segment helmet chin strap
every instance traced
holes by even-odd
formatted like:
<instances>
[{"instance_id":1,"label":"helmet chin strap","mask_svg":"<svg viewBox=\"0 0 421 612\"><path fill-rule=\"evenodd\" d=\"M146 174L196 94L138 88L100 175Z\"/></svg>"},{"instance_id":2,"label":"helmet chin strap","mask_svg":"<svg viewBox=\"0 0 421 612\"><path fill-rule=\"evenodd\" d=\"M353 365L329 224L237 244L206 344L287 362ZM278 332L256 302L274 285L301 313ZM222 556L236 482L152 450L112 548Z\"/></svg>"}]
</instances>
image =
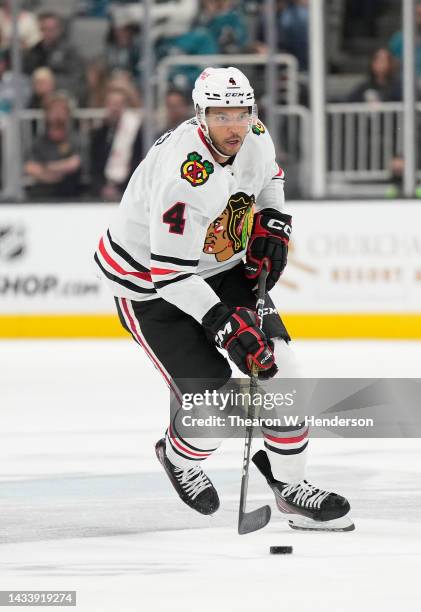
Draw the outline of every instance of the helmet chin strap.
<instances>
[{"instance_id":1,"label":"helmet chin strap","mask_svg":"<svg viewBox=\"0 0 421 612\"><path fill-rule=\"evenodd\" d=\"M215 152L220 156L226 159L228 159L233 156L230 155L227 155L218 150L213 143L210 137L205 135L205 137L208 143Z\"/></svg>"},{"instance_id":2,"label":"helmet chin strap","mask_svg":"<svg viewBox=\"0 0 421 612\"><path fill-rule=\"evenodd\" d=\"M198 121L203 134L206 140L209 145L216 153L218 155L224 158L224 159L228 159L232 156L231 155L227 155L221 152L214 144L209 134L209 129L207 125L205 120L196 113L196 117Z\"/></svg>"},{"instance_id":3,"label":"helmet chin strap","mask_svg":"<svg viewBox=\"0 0 421 612\"><path fill-rule=\"evenodd\" d=\"M207 142L214 151L220 156L226 159L230 159L231 155L227 155L221 152L214 144L211 138L210 138L208 126L205 124L201 123L201 128Z\"/></svg>"}]
</instances>

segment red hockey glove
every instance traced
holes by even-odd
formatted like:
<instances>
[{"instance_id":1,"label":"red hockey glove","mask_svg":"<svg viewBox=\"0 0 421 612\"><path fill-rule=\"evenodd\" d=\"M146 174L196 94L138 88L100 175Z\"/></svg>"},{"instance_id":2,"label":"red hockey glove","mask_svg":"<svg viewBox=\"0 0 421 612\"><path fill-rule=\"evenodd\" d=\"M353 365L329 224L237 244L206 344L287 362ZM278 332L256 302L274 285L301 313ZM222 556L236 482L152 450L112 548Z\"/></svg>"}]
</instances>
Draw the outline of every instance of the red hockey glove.
<instances>
[{"instance_id":1,"label":"red hockey glove","mask_svg":"<svg viewBox=\"0 0 421 612\"><path fill-rule=\"evenodd\" d=\"M218 303L208 311L202 321L204 328L212 335L217 346L227 350L230 358L243 373L250 375L253 363L257 365L259 372L259 378L264 379L273 377L277 371L273 353L273 344L259 327L257 315L254 311L243 307L231 308L222 303Z\"/></svg>"},{"instance_id":2,"label":"red hockey glove","mask_svg":"<svg viewBox=\"0 0 421 612\"><path fill-rule=\"evenodd\" d=\"M263 260L267 259L269 263L269 274L267 280L267 291L271 290L278 280L286 265L287 261L289 239L292 231L292 217L273 209L266 209L255 214L253 228L248 244L246 258L245 274L247 278L252 280L257 279L262 270Z\"/></svg>"}]
</instances>

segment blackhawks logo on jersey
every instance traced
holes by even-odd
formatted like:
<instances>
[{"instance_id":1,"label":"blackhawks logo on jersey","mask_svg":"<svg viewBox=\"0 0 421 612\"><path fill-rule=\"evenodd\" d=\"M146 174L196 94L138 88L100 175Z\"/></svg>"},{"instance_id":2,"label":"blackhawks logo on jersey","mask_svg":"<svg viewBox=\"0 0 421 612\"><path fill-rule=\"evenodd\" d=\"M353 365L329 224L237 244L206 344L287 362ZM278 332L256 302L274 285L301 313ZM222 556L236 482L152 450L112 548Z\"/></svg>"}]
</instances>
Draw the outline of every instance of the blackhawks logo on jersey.
<instances>
[{"instance_id":1,"label":"blackhawks logo on jersey","mask_svg":"<svg viewBox=\"0 0 421 612\"><path fill-rule=\"evenodd\" d=\"M263 124L259 121L257 121L252 127L252 132L257 135L261 135L261 134L265 133L266 129Z\"/></svg>"},{"instance_id":2,"label":"blackhawks logo on jersey","mask_svg":"<svg viewBox=\"0 0 421 612\"><path fill-rule=\"evenodd\" d=\"M250 196L243 192L238 192L230 197L227 205L219 217L210 224L207 231L203 252L207 254L214 255L218 262L226 261L238 253L246 249L249 238L252 230L255 198L253 194Z\"/></svg>"},{"instance_id":3,"label":"blackhawks logo on jersey","mask_svg":"<svg viewBox=\"0 0 421 612\"><path fill-rule=\"evenodd\" d=\"M202 185L207 182L209 177L214 171L214 165L210 162L206 160L202 160L202 156L196 152L192 152L188 154L186 161L182 165L180 170L182 178L188 181L190 185L194 187Z\"/></svg>"}]
</instances>

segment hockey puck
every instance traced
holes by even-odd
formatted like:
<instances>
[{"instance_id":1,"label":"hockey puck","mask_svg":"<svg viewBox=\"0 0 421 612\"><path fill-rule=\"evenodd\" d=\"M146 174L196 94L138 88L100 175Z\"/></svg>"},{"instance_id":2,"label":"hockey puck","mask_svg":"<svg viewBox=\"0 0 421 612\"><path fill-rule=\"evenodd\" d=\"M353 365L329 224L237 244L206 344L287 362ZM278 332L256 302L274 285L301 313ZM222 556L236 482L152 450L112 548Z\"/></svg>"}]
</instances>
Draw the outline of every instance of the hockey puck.
<instances>
[{"instance_id":1,"label":"hockey puck","mask_svg":"<svg viewBox=\"0 0 421 612\"><path fill-rule=\"evenodd\" d=\"M293 550L293 546L271 546L270 549L270 554L292 554Z\"/></svg>"}]
</instances>

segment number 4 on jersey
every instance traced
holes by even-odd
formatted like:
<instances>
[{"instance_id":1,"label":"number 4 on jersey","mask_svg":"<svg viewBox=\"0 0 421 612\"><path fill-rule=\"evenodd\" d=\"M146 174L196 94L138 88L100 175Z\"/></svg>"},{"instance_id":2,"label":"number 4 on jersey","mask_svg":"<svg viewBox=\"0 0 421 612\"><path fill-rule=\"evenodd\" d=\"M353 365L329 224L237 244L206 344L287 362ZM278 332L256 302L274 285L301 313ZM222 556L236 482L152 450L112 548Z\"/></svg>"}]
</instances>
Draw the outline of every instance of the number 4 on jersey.
<instances>
[{"instance_id":1,"label":"number 4 on jersey","mask_svg":"<svg viewBox=\"0 0 421 612\"><path fill-rule=\"evenodd\" d=\"M186 203L178 202L172 206L164 213L162 218L164 223L169 224L169 232L181 235L185 232L184 231L186 220L184 214Z\"/></svg>"}]
</instances>

